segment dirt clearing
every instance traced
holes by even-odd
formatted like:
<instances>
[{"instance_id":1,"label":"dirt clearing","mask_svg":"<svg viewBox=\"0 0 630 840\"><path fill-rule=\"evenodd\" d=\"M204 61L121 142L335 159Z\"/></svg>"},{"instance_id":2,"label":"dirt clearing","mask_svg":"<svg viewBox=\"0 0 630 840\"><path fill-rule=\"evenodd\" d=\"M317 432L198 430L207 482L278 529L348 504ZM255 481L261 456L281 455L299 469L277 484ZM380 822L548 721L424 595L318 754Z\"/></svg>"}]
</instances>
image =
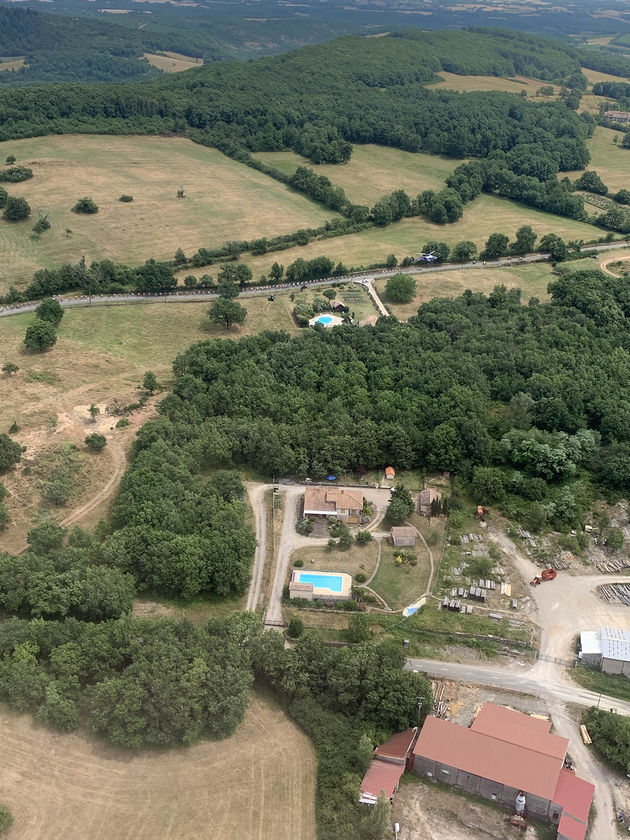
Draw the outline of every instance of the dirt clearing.
<instances>
[{"instance_id":1,"label":"dirt clearing","mask_svg":"<svg viewBox=\"0 0 630 840\"><path fill-rule=\"evenodd\" d=\"M0 710L0 740L2 747L0 782L1 799L14 811L14 826L6 835L7 840L107 840L118 837L130 840L206 840L228 836L244 840L314 840L315 757L308 740L271 701L256 695L252 699L244 720L234 737L218 742L208 742L186 749L132 753L111 749L84 736L58 734L33 724L30 718Z\"/></svg>"}]
</instances>

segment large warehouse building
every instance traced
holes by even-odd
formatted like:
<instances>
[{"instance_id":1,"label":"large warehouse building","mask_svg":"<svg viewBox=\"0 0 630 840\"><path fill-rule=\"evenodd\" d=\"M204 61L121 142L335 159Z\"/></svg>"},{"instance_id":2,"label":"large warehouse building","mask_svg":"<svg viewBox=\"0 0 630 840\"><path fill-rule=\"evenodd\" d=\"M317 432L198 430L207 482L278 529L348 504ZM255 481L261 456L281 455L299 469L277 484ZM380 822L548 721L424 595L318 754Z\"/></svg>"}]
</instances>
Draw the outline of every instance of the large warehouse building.
<instances>
[{"instance_id":1,"label":"large warehouse building","mask_svg":"<svg viewBox=\"0 0 630 840\"><path fill-rule=\"evenodd\" d=\"M526 812L530 815L549 820L558 825L558 840L584 840L594 791L594 785L579 778L563 766L569 740L550 733L550 722L486 702L469 728L435 717L427 717L414 748L414 769L426 776L515 809L517 798L524 793Z\"/></svg>"}]
</instances>

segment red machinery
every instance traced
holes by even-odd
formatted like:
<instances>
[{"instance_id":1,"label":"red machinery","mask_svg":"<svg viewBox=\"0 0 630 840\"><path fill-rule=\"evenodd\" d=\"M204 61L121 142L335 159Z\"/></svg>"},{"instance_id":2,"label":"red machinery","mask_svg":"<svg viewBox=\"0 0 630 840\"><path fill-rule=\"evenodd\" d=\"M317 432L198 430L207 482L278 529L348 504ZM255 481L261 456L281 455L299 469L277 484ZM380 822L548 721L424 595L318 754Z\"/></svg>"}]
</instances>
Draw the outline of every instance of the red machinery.
<instances>
[{"instance_id":1,"label":"red machinery","mask_svg":"<svg viewBox=\"0 0 630 840\"><path fill-rule=\"evenodd\" d=\"M556 578L557 574L556 570L549 568L550 569L545 569L541 572L540 576L536 576L530 581L530 585L535 586L540 585L542 582L554 580Z\"/></svg>"}]
</instances>

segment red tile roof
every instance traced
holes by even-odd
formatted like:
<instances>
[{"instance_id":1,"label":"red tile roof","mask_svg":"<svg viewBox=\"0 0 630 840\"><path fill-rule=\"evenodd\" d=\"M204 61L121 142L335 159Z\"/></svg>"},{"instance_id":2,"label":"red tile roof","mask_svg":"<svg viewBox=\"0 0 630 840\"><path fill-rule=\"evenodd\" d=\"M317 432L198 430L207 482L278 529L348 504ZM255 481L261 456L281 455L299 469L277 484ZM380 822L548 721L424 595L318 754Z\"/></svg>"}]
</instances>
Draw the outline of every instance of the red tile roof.
<instances>
[{"instance_id":1,"label":"red tile roof","mask_svg":"<svg viewBox=\"0 0 630 840\"><path fill-rule=\"evenodd\" d=\"M562 763L562 758L534 751L518 744L513 744L435 717L427 717L414 749L415 754L479 776L549 800L553 799Z\"/></svg>"},{"instance_id":2,"label":"red tile roof","mask_svg":"<svg viewBox=\"0 0 630 840\"><path fill-rule=\"evenodd\" d=\"M569 740L549 733L551 725L550 721L532 717L503 706L499 706L486 702L481 708L471 726L472 730L512 744L519 745L533 751L557 758L564 759L568 746Z\"/></svg>"},{"instance_id":3,"label":"red tile roof","mask_svg":"<svg viewBox=\"0 0 630 840\"><path fill-rule=\"evenodd\" d=\"M389 762L375 759L371 763L360 785L360 793L378 798L383 790L388 797L392 797L404 771L404 765Z\"/></svg>"},{"instance_id":4,"label":"red tile roof","mask_svg":"<svg viewBox=\"0 0 630 840\"><path fill-rule=\"evenodd\" d=\"M398 759L403 763L414 744L417 733L417 728L411 728L399 733L395 734L385 743L376 747L374 754L379 757Z\"/></svg>"},{"instance_id":5,"label":"red tile roof","mask_svg":"<svg viewBox=\"0 0 630 840\"><path fill-rule=\"evenodd\" d=\"M588 821L588 817L594 793L594 785L578 777L568 770L561 769L553 800L555 804L562 806L563 812L585 823Z\"/></svg>"},{"instance_id":6,"label":"red tile roof","mask_svg":"<svg viewBox=\"0 0 630 840\"><path fill-rule=\"evenodd\" d=\"M559 822L557 834L558 838L567 838L567 840L584 840L587 829L587 825L575 820L570 816L563 813Z\"/></svg>"}]
</instances>

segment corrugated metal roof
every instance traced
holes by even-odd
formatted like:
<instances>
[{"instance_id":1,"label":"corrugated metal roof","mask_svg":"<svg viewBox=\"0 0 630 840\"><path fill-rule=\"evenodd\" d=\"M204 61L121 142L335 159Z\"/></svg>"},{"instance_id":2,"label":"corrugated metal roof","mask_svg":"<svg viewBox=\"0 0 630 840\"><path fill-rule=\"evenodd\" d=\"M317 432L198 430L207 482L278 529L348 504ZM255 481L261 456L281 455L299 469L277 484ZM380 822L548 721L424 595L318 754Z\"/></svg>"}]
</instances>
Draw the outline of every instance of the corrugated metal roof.
<instances>
[{"instance_id":1,"label":"corrugated metal roof","mask_svg":"<svg viewBox=\"0 0 630 840\"><path fill-rule=\"evenodd\" d=\"M582 631L580 635L580 643L583 654L597 655L601 655L602 651L602 636L600 631Z\"/></svg>"},{"instance_id":2,"label":"corrugated metal roof","mask_svg":"<svg viewBox=\"0 0 630 840\"><path fill-rule=\"evenodd\" d=\"M551 800L555 792L559 773L562 766L562 759L531 750L435 717L427 717L413 753L505 785Z\"/></svg>"},{"instance_id":3,"label":"corrugated metal roof","mask_svg":"<svg viewBox=\"0 0 630 840\"><path fill-rule=\"evenodd\" d=\"M392 797L396 789L404 770L404 764L397 764L377 759L373 759L360 785L360 794L378 798L384 790L387 797Z\"/></svg>"},{"instance_id":4,"label":"corrugated metal roof","mask_svg":"<svg viewBox=\"0 0 630 840\"><path fill-rule=\"evenodd\" d=\"M518 745L542 754L561 759L565 756L568 746L568 740L549 733L551 725L550 721L539 718L535 718L503 706L499 706L489 703L484 703L471 726L472 730L512 744Z\"/></svg>"},{"instance_id":5,"label":"corrugated metal roof","mask_svg":"<svg viewBox=\"0 0 630 840\"><path fill-rule=\"evenodd\" d=\"M557 836L563 840L584 840L588 826L576 820L575 820L570 816L563 813L559 822Z\"/></svg>"},{"instance_id":6,"label":"corrugated metal roof","mask_svg":"<svg viewBox=\"0 0 630 840\"><path fill-rule=\"evenodd\" d=\"M565 769L561 769L556 790L552 802L563 807L563 812L582 822L587 823L594 793L594 785L578 777L573 773Z\"/></svg>"},{"instance_id":7,"label":"corrugated metal roof","mask_svg":"<svg viewBox=\"0 0 630 840\"><path fill-rule=\"evenodd\" d=\"M630 662L630 631L609 627L601 627L601 651L604 658Z\"/></svg>"}]
</instances>

